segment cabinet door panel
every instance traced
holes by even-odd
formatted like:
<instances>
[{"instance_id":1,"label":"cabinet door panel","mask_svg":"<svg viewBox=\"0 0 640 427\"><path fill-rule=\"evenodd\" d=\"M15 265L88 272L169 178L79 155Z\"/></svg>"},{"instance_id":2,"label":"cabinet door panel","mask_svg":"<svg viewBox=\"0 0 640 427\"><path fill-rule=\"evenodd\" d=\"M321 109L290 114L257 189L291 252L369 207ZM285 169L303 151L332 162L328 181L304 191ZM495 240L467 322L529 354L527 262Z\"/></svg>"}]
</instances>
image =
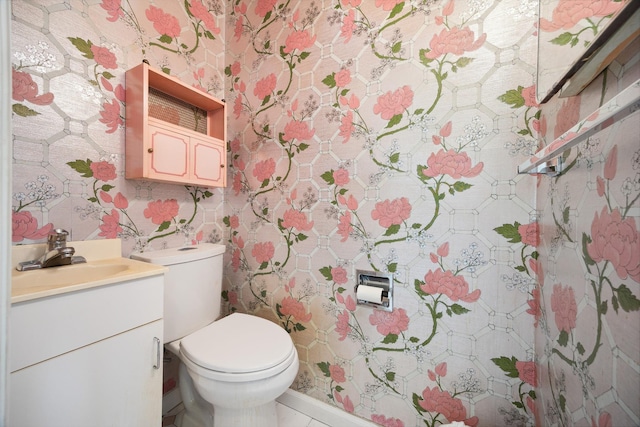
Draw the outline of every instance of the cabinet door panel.
<instances>
[{"instance_id":1,"label":"cabinet door panel","mask_svg":"<svg viewBox=\"0 0 640 427\"><path fill-rule=\"evenodd\" d=\"M224 153L222 147L218 145L192 138L193 171L192 178L194 182L201 183L207 185L212 185L221 180L223 168L221 168Z\"/></svg>"},{"instance_id":2,"label":"cabinet door panel","mask_svg":"<svg viewBox=\"0 0 640 427\"><path fill-rule=\"evenodd\" d=\"M149 178L162 178L166 179L170 177L179 178L186 180L189 176L189 138L181 134L153 126L149 126L151 141L150 146L153 152L149 153L151 165L150 168Z\"/></svg>"},{"instance_id":3,"label":"cabinet door panel","mask_svg":"<svg viewBox=\"0 0 640 427\"><path fill-rule=\"evenodd\" d=\"M24 427L47 427L157 426L161 425L162 360L160 360L160 369L154 369L158 347L155 337L162 339L162 321L156 321L10 374L9 381L9 425Z\"/></svg>"}]
</instances>

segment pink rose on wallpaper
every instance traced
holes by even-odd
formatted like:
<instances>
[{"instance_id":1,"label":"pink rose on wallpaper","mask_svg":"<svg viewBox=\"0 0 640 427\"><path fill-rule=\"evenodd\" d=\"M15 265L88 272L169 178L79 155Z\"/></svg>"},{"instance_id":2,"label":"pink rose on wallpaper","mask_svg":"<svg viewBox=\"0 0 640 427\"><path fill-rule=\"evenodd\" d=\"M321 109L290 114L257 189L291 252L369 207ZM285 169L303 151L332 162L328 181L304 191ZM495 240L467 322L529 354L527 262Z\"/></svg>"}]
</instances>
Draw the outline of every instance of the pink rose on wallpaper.
<instances>
[{"instance_id":1,"label":"pink rose on wallpaper","mask_svg":"<svg viewBox=\"0 0 640 427\"><path fill-rule=\"evenodd\" d=\"M316 40L316 36L311 37L311 36L307 30L303 30L301 31L295 31L288 36L285 41L284 53L290 53L296 50L303 51L310 47L314 44Z\"/></svg>"},{"instance_id":2,"label":"pink rose on wallpaper","mask_svg":"<svg viewBox=\"0 0 640 427\"><path fill-rule=\"evenodd\" d=\"M559 330L569 333L576 326L577 310L577 305L575 300L573 288L571 287L565 287L560 284L556 284L553 288L553 292L551 296L551 308L555 315L555 323Z\"/></svg>"},{"instance_id":3,"label":"pink rose on wallpaper","mask_svg":"<svg viewBox=\"0 0 640 427\"><path fill-rule=\"evenodd\" d=\"M343 143L348 142L355 129L353 122L353 113L349 110L341 120L341 124L339 127L339 136L343 138Z\"/></svg>"},{"instance_id":4,"label":"pink rose on wallpaper","mask_svg":"<svg viewBox=\"0 0 640 427\"><path fill-rule=\"evenodd\" d=\"M335 72L335 77L336 86L342 88L347 86L351 81L351 77L350 70L348 69L343 69L336 73Z\"/></svg>"},{"instance_id":5,"label":"pink rose on wallpaper","mask_svg":"<svg viewBox=\"0 0 640 427\"><path fill-rule=\"evenodd\" d=\"M174 38L180 35L181 29L178 19L174 16L165 12L161 9L151 5L145 12L147 18L153 22L153 27L159 34Z\"/></svg>"},{"instance_id":6,"label":"pink rose on wallpaper","mask_svg":"<svg viewBox=\"0 0 640 427\"><path fill-rule=\"evenodd\" d=\"M118 84L113 92L117 100L121 102L125 102L126 98L126 89L121 85L123 84Z\"/></svg>"},{"instance_id":7,"label":"pink rose on wallpaper","mask_svg":"<svg viewBox=\"0 0 640 427\"><path fill-rule=\"evenodd\" d=\"M398 335L408 329L409 319L404 308L396 309L391 312L374 309L372 314L369 317L369 321L372 326L376 326L377 331L384 336L391 334Z\"/></svg>"},{"instance_id":8,"label":"pink rose on wallpaper","mask_svg":"<svg viewBox=\"0 0 640 427\"><path fill-rule=\"evenodd\" d=\"M343 400L342 402L344 410L347 412L352 413L354 412L354 406L349 396L346 396Z\"/></svg>"},{"instance_id":9,"label":"pink rose on wallpaper","mask_svg":"<svg viewBox=\"0 0 640 427\"><path fill-rule=\"evenodd\" d=\"M234 249L232 253L232 267L234 272L237 272L240 266L241 262L241 253L240 249Z\"/></svg>"},{"instance_id":10,"label":"pink rose on wallpaper","mask_svg":"<svg viewBox=\"0 0 640 427\"><path fill-rule=\"evenodd\" d=\"M239 226L239 218L237 215L233 215L229 217L229 222L230 228L235 229L237 229Z\"/></svg>"},{"instance_id":11,"label":"pink rose on wallpaper","mask_svg":"<svg viewBox=\"0 0 640 427\"><path fill-rule=\"evenodd\" d=\"M630 276L635 282L640 282L640 239L640 235L633 217L623 219L618 207L610 213L605 205L599 215L595 212L591 227L591 242L587 244L587 250L589 255L596 263L604 260L611 262L619 278L623 280Z\"/></svg>"},{"instance_id":12,"label":"pink rose on wallpaper","mask_svg":"<svg viewBox=\"0 0 640 427\"><path fill-rule=\"evenodd\" d=\"M96 63L107 69L116 69L118 68L116 60L116 56L107 48L92 44L90 48L94 56Z\"/></svg>"},{"instance_id":13,"label":"pink rose on wallpaper","mask_svg":"<svg viewBox=\"0 0 640 427\"><path fill-rule=\"evenodd\" d=\"M239 153L241 147L241 143L239 139L237 137L230 141L229 146L230 149L232 153Z\"/></svg>"},{"instance_id":14,"label":"pink rose on wallpaper","mask_svg":"<svg viewBox=\"0 0 640 427\"><path fill-rule=\"evenodd\" d=\"M17 101L26 101L38 105L48 105L52 103L54 98L53 94L49 93L38 95L38 85L33 80L30 74L12 69L12 98Z\"/></svg>"},{"instance_id":15,"label":"pink rose on wallpaper","mask_svg":"<svg viewBox=\"0 0 640 427\"><path fill-rule=\"evenodd\" d=\"M233 178L232 187L236 196L239 195L242 189L242 172L238 172L233 175Z\"/></svg>"},{"instance_id":16,"label":"pink rose on wallpaper","mask_svg":"<svg viewBox=\"0 0 640 427\"><path fill-rule=\"evenodd\" d=\"M440 129L439 134L439 135L443 137L447 137L451 135L452 129L452 123L453 122L449 121Z\"/></svg>"},{"instance_id":17,"label":"pink rose on wallpaper","mask_svg":"<svg viewBox=\"0 0 640 427\"><path fill-rule=\"evenodd\" d=\"M347 211L339 218L338 230L338 234L343 238L339 241L344 242L348 239L350 234L353 230L351 223L351 211Z\"/></svg>"},{"instance_id":18,"label":"pink rose on wallpaper","mask_svg":"<svg viewBox=\"0 0 640 427\"><path fill-rule=\"evenodd\" d=\"M532 299L526 300L529 307L526 311L529 314L533 315L535 320L534 327L537 327L542 314L540 303L540 292L538 288L535 288L532 292Z\"/></svg>"},{"instance_id":19,"label":"pink rose on wallpaper","mask_svg":"<svg viewBox=\"0 0 640 427\"><path fill-rule=\"evenodd\" d=\"M97 180L104 181L108 181L112 180L116 178L116 169L114 165L106 161L99 161L97 162L91 162L89 166L93 173L93 177Z\"/></svg>"},{"instance_id":20,"label":"pink rose on wallpaper","mask_svg":"<svg viewBox=\"0 0 640 427\"><path fill-rule=\"evenodd\" d=\"M300 231L307 231L313 227L314 221L308 222L306 215L302 212L298 211L294 209L286 210L283 216L282 227L286 229L294 228Z\"/></svg>"},{"instance_id":21,"label":"pink rose on wallpaper","mask_svg":"<svg viewBox=\"0 0 640 427\"><path fill-rule=\"evenodd\" d=\"M378 414L372 414L371 416L371 420L376 423L384 427L404 427L404 423L400 420L396 418L389 418L387 419L384 415Z\"/></svg>"},{"instance_id":22,"label":"pink rose on wallpaper","mask_svg":"<svg viewBox=\"0 0 640 427\"><path fill-rule=\"evenodd\" d=\"M120 192L118 192L114 199L107 192L101 191L99 195L102 200L106 203L113 203L117 209L126 209L128 206L128 201L126 197Z\"/></svg>"},{"instance_id":23,"label":"pink rose on wallpaper","mask_svg":"<svg viewBox=\"0 0 640 427\"><path fill-rule=\"evenodd\" d=\"M333 267L331 270L332 279L335 283L340 284L344 284L348 282L347 272L343 267L337 266L339 267Z\"/></svg>"},{"instance_id":24,"label":"pink rose on wallpaper","mask_svg":"<svg viewBox=\"0 0 640 427\"><path fill-rule=\"evenodd\" d=\"M217 25L215 20L209 11L203 4L200 0L191 0L190 11L195 17L203 22L205 26L211 33L216 34L220 34L221 30Z\"/></svg>"},{"instance_id":25,"label":"pink rose on wallpaper","mask_svg":"<svg viewBox=\"0 0 640 427\"><path fill-rule=\"evenodd\" d=\"M244 27L244 17L245 16L241 15L237 18L234 29L234 34L235 40L236 42L240 40L242 36Z\"/></svg>"},{"instance_id":26,"label":"pink rose on wallpaper","mask_svg":"<svg viewBox=\"0 0 640 427\"><path fill-rule=\"evenodd\" d=\"M235 244L239 249L243 249L245 246L243 238L241 236L235 237L237 236L233 236L232 239L233 244Z\"/></svg>"},{"instance_id":27,"label":"pink rose on wallpaper","mask_svg":"<svg viewBox=\"0 0 640 427\"><path fill-rule=\"evenodd\" d=\"M540 244L539 227L537 222L532 222L534 223L520 225L518 228L518 232L521 238L522 243L532 246L536 247Z\"/></svg>"},{"instance_id":28,"label":"pink rose on wallpaper","mask_svg":"<svg viewBox=\"0 0 640 427\"><path fill-rule=\"evenodd\" d=\"M341 27L340 35L345 39L343 43L348 43L353 35L355 28L355 13L352 8L343 19L343 23Z\"/></svg>"},{"instance_id":29,"label":"pink rose on wallpaper","mask_svg":"<svg viewBox=\"0 0 640 427\"><path fill-rule=\"evenodd\" d=\"M242 100L240 96L236 96L234 103L233 112L236 119L239 119L243 112L243 107Z\"/></svg>"},{"instance_id":30,"label":"pink rose on wallpaper","mask_svg":"<svg viewBox=\"0 0 640 427\"><path fill-rule=\"evenodd\" d=\"M349 313L346 309L343 312L337 315L337 321L335 329L339 336L339 341L343 341L351 331L351 328L349 324Z\"/></svg>"},{"instance_id":31,"label":"pink rose on wallpaper","mask_svg":"<svg viewBox=\"0 0 640 427\"><path fill-rule=\"evenodd\" d=\"M275 74L272 73L267 76L261 79L257 82L253 92L260 100L263 100L264 98L272 93L276 86L276 82L277 82Z\"/></svg>"},{"instance_id":32,"label":"pink rose on wallpaper","mask_svg":"<svg viewBox=\"0 0 640 427\"><path fill-rule=\"evenodd\" d=\"M179 207L176 199L168 199L164 201L158 200L147 203L147 208L143 212L145 218L150 218L153 224L159 225L165 222L170 221L178 215Z\"/></svg>"},{"instance_id":33,"label":"pink rose on wallpaper","mask_svg":"<svg viewBox=\"0 0 640 427\"><path fill-rule=\"evenodd\" d=\"M538 282L541 287L544 286L544 281L545 279L544 274L544 270L542 266L542 263L538 260L532 258L530 259L529 260L529 266L534 273L536 274L538 281Z\"/></svg>"},{"instance_id":34,"label":"pink rose on wallpaper","mask_svg":"<svg viewBox=\"0 0 640 427\"><path fill-rule=\"evenodd\" d=\"M350 179L348 170L347 170L343 168L338 168L340 169L335 170L332 175L336 186L343 186L349 183Z\"/></svg>"},{"instance_id":35,"label":"pink rose on wallpaper","mask_svg":"<svg viewBox=\"0 0 640 427\"><path fill-rule=\"evenodd\" d=\"M454 302L460 300L466 302L475 302L480 298L481 291L478 289L469 294L469 286L464 277L455 275L449 270L445 271L439 270L433 271L429 269L424 278L425 284L420 286L425 293L432 295L440 293L445 295Z\"/></svg>"},{"instance_id":36,"label":"pink rose on wallpaper","mask_svg":"<svg viewBox=\"0 0 640 427\"><path fill-rule=\"evenodd\" d=\"M466 177L470 178L478 175L483 170L483 162L479 162L476 166L472 167L471 160L465 152L459 153L451 149L446 152L442 149L436 153L432 153L427 160L427 167L421 171L425 176L434 178L440 175L448 175L455 179Z\"/></svg>"},{"instance_id":37,"label":"pink rose on wallpaper","mask_svg":"<svg viewBox=\"0 0 640 427\"><path fill-rule=\"evenodd\" d=\"M310 321L312 317L312 313L306 313L304 306L301 302L297 300L290 296L284 298L281 302L280 312L285 316L291 316L300 322L306 322Z\"/></svg>"},{"instance_id":38,"label":"pink rose on wallpaper","mask_svg":"<svg viewBox=\"0 0 640 427\"><path fill-rule=\"evenodd\" d=\"M438 376L439 377L445 377L447 372L447 362L443 362L435 366L434 372L430 370L428 370L428 376L431 381L436 381Z\"/></svg>"},{"instance_id":39,"label":"pink rose on wallpaper","mask_svg":"<svg viewBox=\"0 0 640 427\"><path fill-rule=\"evenodd\" d=\"M353 195L349 195L348 199L343 196L344 195L339 195L337 198L339 203L342 205L345 205L348 209L353 211L357 210L358 206L358 202L357 201Z\"/></svg>"},{"instance_id":40,"label":"pink rose on wallpaper","mask_svg":"<svg viewBox=\"0 0 640 427\"><path fill-rule=\"evenodd\" d=\"M258 181L263 182L271 178L272 175L274 174L276 165L274 159L270 158L256 163L254 167L253 174L258 180Z\"/></svg>"},{"instance_id":41,"label":"pink rose on wallpaper","mask_svg":"<svg viewBox=\"0 0 640 427\"><path fill-rule=\"evenodd\" d=\"M338 383L344 382L346 381L345 372L343 368L341 366L332 364L329 367L330 376L332 380Z\"/></svg>"},{"instance_id":42,"label":"pink rose on wallpaper","mask_svg":"<svg viewBox=\"0 0 640 427\"><path fill-rule=\"evenodd\" d=\"M285 125L283 139L286 141L291 141L295 139L302 141L311 139L315 134L315 130L309 128L307 122L291 121Z\"/></svg>"},{"instance_id":43,"label":"pink rose on wallpaper","mask_svg":"<svg viewBox=\"0 0 640 427\"><path fill-rule=\"evenodd\" d=\"M348 99L346 96L340 96L339 100L340 104L344 106L348 106L351 109L355 110L359 108L360 106L360 100L356 95L352 93Z\"/></svg>"},{"instance_id":44,"label":"pink rose on wallpaper","mask_svg":"<svg viewBox=\"0 0 640 427\"><path fill-rule=\"evenodd\" d=\"M103 110L99 112L101 117L99 121L104 124L108 127L107 133L114 133L118 128L124 124L124 123L120 114L120 103L115 99L110 102L105 101L102 106Z\"/></svg>"},{"instance_id":45,"label":"pink rose on wallpaper","mask_svg":"<svg viewBox=\"0 0 640 427\"><path fill-rule=\"evenodd\" d=\"M357 7L361 4L362 0L341 0L342 7L343 6L348 6Z\"/></svg>"},{"instance_id":46,"label":"pink rose on wallpaper","mask_svg":"<svg viewBox=\"0 0 640 427\"><path fill-rule=\"evenodd\" d=\"M441 413L449 422L457 421L464 421L466 417L466 410L460 399L453 398L449 392L440 390L436 387L431 388L427 387L422 393L423 400L419 400L419 404L425 411Z\"/></svg>"},{"instance_id":47,"label":"pink rose on wallpaper","mask_svg":"<svg viewBox=\"0 0 640 427\"><path fill-rule=\"evenodd\" d=\"M385 11L391 11L397 4L402 3L406 0L376 0L374 5L378 8L383 7L381 8Z\"/></svg>"},{"instance_id":48,"label":"pink rose on wallpaper","mask_svg":"<svg viewBox=\"0 0 640 427\"><path fill-rule=\"evenodd\" d=\"M259 16L264 18L268 12L270 12L274 7L277 2L277 0L258 0L255 10L255 13Z\"/></svg>"},{"instance_id":49,"label":"pink rose on wallpaper","mask_svg":"<svg viewBox=\"0 0 640 427\"><path fill-rule=\"evenodd\" d=\"M387 199L386 201L376 203L375 208L371 213L372 219L379 221L380 226L387 228L393 225L399 225L401 224L410 217L412 208L407 198L403 197L391 201Z\"/></svg>"},{"instance_id":50,"label":"pink rose on wallpaper","mask_svg":"<svg viewBox=\"0 0 640 427\"><path fill-rule=\"evenodd\" d=\"M518 372L519 378L522 381L532 386L533 387L537 387L537 368L535 362L531 361L516 361L515 366Z\"/></svg>"},{"instance_id":51,"label":"pink rose on wallpaper","mask_svg":"<svg viewBox=\"0 0 640 427\"><path fill-rule=\"evenodd\" d=\"M540 28L545 31L552 32L561 29L570 29L583 19L588 19L596 17L603 17L617 12L624 4L624 2L615 2L612 0L559 0L553 11L551 21L545 18L540 18Z\"/></svg>"},{"instance_id":52,"label":"pink rose on wallpaper","mask_svg":"<svg viewBox=\"0 0 640 427\"><path fill-rule=\"evenodd\" d=\"M613 427L613 425L612 418L610 414L606 412L602 412L599 417L597 424L596 421L592 416L592 427Z\"/></svg>"},{"instance_id":53,"label":"pink rose on wallpaper","mask_svg":"<svg viewBox=\"0 0 640 427\"><path fill-rule=\"evenodd\" d=\"M237 76L240 74L241 70L241 65L239 61L235 61L231 66L230 69L232 76Z\"/></svg>"},{"instance_id":54,"label":"pink rose on wallpaper","mask_svg":"<svg viewBox=\"0 0 640 427\"><path fill-rule=\"evenodd\" d=\"M470 51L478 50L485 41L487 36L484 32L478 39L474 41L475 35L468 27L461 29L454 27L450 29L444 29L438 34L434 35L430 43L430 50L425 56L429 59L435 59L443 55L450 53L458 56Z\"/></svg>"},{"instance_id":55,"label":"pink rose on wallpaper","mask_svg":"<svg viewBox=\"0 0 640 427\"><path fill-rule=\"evenodd\" d=\"M432 253L430 254L430 258L433 263L438 263L438 258L443 258L448 256L449 252L449 243L445 242L437 248L436 253Z\"/></svg>"},{"instance_id":56,"label":"pink rose on wallpaper","mask_svg":"<svg viewBox=\"0 0 640 427\"><path fill-rule=\"evenodd\" d=\"M255 244L252 250L252 254L253 256L259 264L265 263L271 260L274 256L275 250L273 243L269 241L270 242L259 242Z\"/></svg>"},{"instance_id":57,"label":"pink rose on wallpaper","mask_svg":"<svg viewBox=\"0 0 640 427\"><path fill-rule=\"evenodd\" d=\"M227 294L228 300L231 305L236 305L238 302L238 295L236 291L229 290Z\"/></svg>"},{"instance_id":58,"label":"pink rose on wallpaper","mask_svg":"<svg viewBox=\"0 0 640 427\"><path fill-rule=\"evenodd\" d=\"M42 228L38 228L38 220L32 216L31 212L25 211L20 211L18 212L12 212L12 242L20 242L25 239L34 240L38 240L46 238L50 231L53 230L53 223L45 224Z\"/></svg>"},{"instance_id":59,"label":"pink rose on wallpaper","mask_svg":"<svg viewBox=\"0 0 640 427\"><path fill-rule=\"evenodd\" d=\"M354 299L353 299L351 295L348 295L346 299L340 293L336 293L336 299L339 303L344 304L347 309L348 310L352 312L355 311L356 307L356 303Z\"/></svg>"},{"instance_id":60,"label":"pink rose on wallpaper","mask_svg":"<svg viewBox=\"0 0 640 427\"><path fill-rule=\"evenodd\" d=\"M117 238L118 234L122 232L123 230L119 223L119 215L118 210L112 209L110 214L105 214L102 218L102 223L98 228L102 231L97 235L104 237L108 239L112 239Z\"/></svg>"},{"instance_id":61,"label":"pink rose on wallpaper","mask_svg":"<svg viewBox=\"0 0 640 427\"><path fill-rule=\"evenodd\" d=\"M373 110L375 114L380 114L382 119L389 120L395 116L403 114L406 109L412 104L414 93L408 85L406 85L393 92L390 91L385 94L378 97L377 102L374 106Z\"/></svg>"},{"instance_id":62,"label":"pink rose on wallpaper","mask_svg":"<svg viewBox=\"0 0 640 427\"><path fill-rule=\"evenodd\" d=\"M111 22L116 22L119 18L124 16L124 12L121 8L121 0L102 0L101 7L106 10L109 16L107 20Z\"/></svg>"},{"instance_id":63,"label":"pink rose on wallpaper","mask_svg":"<svg viewBox=\"0 0 640 427\"><path fill-rule=\"evenodd\" d=\"M537 86L533 85L522 89L521 95L523 96L524 101L524 105L528 107L534 107L536 108L540 106L537 102L536 95L536 87Z\"/></svg>"},{"instance_id":64,"label":"pink rose on wallpaper","mask_svg":"<svg viewBox=\"0 0 640 427\"><path fill-rule=\"evenodd\" d=\"M580 96L575 96L567 99L560 108L556 116L556 124L554 128L554 138L557 138L562 135L578 123L580 110Z\"/></svg>"}]
</instances>

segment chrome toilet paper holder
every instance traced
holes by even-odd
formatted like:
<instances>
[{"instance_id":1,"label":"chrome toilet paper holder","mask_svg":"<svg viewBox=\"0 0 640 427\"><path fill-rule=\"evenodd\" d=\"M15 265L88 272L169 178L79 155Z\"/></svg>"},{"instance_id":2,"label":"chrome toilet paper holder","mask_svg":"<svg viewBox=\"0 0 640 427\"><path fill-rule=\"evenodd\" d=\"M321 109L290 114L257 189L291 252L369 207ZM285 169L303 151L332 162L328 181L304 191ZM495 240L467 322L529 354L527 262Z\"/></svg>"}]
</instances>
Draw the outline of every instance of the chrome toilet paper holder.
<instances>
[{"instance_id":1,"label":"chrome toilet paper holder","mask_svg":"<svg viewBox=\"0 0 640 427\"><path fill-rule=\"evenodd\" d=\"M359 305L364 305L391 312L393 309L393 275L388 273L360 270L356 270L356 282L355 287L356 303Z\"/></svg>"}]
</instances>

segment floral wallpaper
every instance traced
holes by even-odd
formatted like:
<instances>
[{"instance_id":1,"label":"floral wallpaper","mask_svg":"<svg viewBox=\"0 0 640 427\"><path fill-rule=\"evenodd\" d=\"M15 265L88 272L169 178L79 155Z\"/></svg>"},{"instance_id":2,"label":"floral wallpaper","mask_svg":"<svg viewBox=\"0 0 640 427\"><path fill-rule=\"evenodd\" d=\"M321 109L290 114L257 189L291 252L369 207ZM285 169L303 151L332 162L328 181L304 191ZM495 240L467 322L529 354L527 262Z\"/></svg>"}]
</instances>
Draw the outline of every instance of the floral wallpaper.
<instances>
[{"instance_id":1,"label":"floral wallpaper","mask_svg":"<svg viewBox=\"0 0 640 427\"><path fill-rule=\"evenodd\" d=\"M589 146L574 150L575 168L585 179L518 176L517 166L596 108L602 92L611 97L638 71L617 71L582 95L541 106L536 101L537 0L313 0L57 1L13 0L14 245L42 240L53 226L68 229L75 240L122 237L125 253L209 241L227 244L223 298L225 312L241 311L271 319L290 333L300 356L300 371L291 388L383 426L434 426L460 420L469 425L634 425L640 417L637 363L640 358L634 325L638 326L638 256L636 152L619 140L629 133L630 124L613 127L596 150ZM125 71L143 60L197 88L227 100L229 187L214 189L124 180ZM355 304L355 269L387 272L395 278L394 311L386 312ZM617 230L614 241L603 229Z\"/></svg>"}]
</instances>

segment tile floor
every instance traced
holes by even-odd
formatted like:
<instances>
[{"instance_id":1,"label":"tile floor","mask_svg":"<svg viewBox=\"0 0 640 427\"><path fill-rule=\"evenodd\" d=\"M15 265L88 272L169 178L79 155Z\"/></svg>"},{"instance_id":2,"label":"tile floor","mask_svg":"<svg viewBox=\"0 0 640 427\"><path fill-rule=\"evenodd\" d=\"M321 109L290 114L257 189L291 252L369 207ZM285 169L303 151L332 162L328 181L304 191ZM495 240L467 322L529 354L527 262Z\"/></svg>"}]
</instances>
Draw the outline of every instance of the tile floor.
<instances>
[{"instance_id":1,"label":"tile floor","mask_svg":"<svg viewBox=\"0 0 640 427\"><path fill-rule=\"evenodd\" d=\"M276 401L276 408L278 416L279 427L331 427L325 424L311 418L310 417L295 410ZM174 421L176 415L183 409L180 404L176 409L172 410L167 416L163 418L163 427L176 427L172 424L167 424Z\"/></svg>"}]
</instances>

